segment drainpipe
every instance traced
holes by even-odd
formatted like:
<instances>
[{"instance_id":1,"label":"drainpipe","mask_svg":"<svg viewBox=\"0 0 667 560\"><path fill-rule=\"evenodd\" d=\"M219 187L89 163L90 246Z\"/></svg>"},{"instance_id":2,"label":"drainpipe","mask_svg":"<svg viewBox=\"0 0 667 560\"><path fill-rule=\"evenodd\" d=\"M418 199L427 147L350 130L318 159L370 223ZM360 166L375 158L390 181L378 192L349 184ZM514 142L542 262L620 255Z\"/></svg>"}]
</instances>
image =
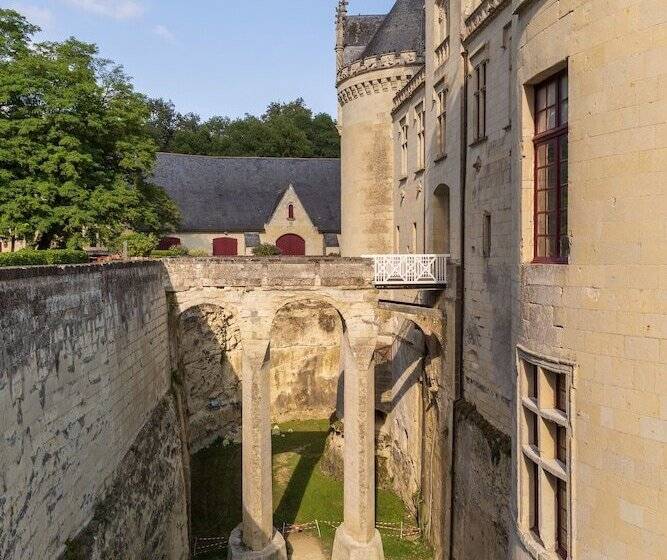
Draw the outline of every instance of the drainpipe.
<instances>
[{"instance_id":1,"label":"drainpipe","mask_svg":"<svg viewBox=\"0 0 667 560\"><path fill-rule=\"evenodd\" d=\"M464 330L465 304L465 269L466 229L465 212L467 172L468 124L468 52L463 49L462 54L463 82L463 90L461 110L460 196L460 270L459 279L461 283L460 293L461 301L459 306L460 316L457 326L457 347L458 361L456 386L452 414L451 449L451 468L450 473L451 479L450 502L450 525L449 560L454 560L454 532L455 524L454 520L455 502L455 467L457 452L456 440L457 432L455 414L456 408L464 399L464 389L463 384L464 378L463 361L464 344L463 340Z\"/></svg>"}]
</instances>

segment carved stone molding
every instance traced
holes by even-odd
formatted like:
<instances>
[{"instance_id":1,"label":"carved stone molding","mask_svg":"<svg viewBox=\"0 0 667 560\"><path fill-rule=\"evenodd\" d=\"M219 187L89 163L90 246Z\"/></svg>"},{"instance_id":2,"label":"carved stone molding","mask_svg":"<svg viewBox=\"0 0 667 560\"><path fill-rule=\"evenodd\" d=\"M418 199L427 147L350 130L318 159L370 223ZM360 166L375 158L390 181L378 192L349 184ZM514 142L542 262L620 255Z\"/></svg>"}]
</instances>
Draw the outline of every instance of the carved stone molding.
<instances>
[{"instance_id":1,"label":"carved stone molding","mask_svg":"<svg viewBox=\"0 0 667 560\"><path fill-rule=\"evenodd\" d=\"M475 34L489 23L510 1L511 0L482 0L481 4L468 16L465 19L465 27L462 39L465 41L469 39Z\"/></svg>"},{"instance_id":2,"label":"carved stone molding","mask_svg":"<svg viewBox=\"0 0 667 560\"><path fill-rule=\"evenodd\" d=\"M359 82L338 90L338 102L342 106L360 97L388 91L397 92L403 88L406 83L412 78L412 74L405 74L382 78L372 79Z\"/></svg>"},{"instance_id":3,"label":"carved stone molding","mask_svg":"<svg viewBox=\"0 0 667 560\"><path fill-rule=\"evenodd\" d=\"M355 61L341 68L337 74L337 86L348 79L372 71L423 63L423 55L415 51L405 51L398 53L387 53L382 55L369 57Z\"/></svg>"},{"instance_id":4,"label":"carved stone molding","mask_svg":"<svg viewBox=\"0 0 667 560\"><path fill-rule=\"evenodd\" d=\"M393 112L397 111L404 103L410 99L413 95L425 82L426 70L424 65L398 92L394 98L393 103Z\"/></svg>"}]
</instances>

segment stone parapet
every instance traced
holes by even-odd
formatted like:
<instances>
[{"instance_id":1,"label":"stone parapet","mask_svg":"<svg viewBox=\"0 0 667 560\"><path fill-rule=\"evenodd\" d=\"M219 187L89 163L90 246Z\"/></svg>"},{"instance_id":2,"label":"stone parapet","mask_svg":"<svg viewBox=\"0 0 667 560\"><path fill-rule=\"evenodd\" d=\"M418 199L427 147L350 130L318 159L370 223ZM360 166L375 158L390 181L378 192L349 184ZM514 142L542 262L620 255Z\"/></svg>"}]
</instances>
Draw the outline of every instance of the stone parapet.
<instances>
[{"instance_id":1,"label":"stone parapet","mask_svg":"<svg viewBox=\"0 0 667 560\"><path fill-rule=\"evenodd\" d=\"M415 51L406 51L398 53L388 53L381 55L368 57L354 62L341 68L337 74L337 85L339 86L345 81L356 76L373 71L404 66L409 66L417 64L422 64L424 59L423 55Z\"/></svg>"},{"instance_id":2,"label":"stone parapet","mask_svg":"<svg viewBox=\"0 0 667 560\"><path fill-rule=\"evenodd\" d=\"M165 282L167 291L178 292L194 288L219 287L236 287L261 288L274 290L285 289L315 289L319 287L334 287L344 289L374 289L372 264L370 260L358 258L320 257L268 258L240 257L228 258L200 258L166 259L162 261L166 272Z\"/></svg>"}]
</instances>

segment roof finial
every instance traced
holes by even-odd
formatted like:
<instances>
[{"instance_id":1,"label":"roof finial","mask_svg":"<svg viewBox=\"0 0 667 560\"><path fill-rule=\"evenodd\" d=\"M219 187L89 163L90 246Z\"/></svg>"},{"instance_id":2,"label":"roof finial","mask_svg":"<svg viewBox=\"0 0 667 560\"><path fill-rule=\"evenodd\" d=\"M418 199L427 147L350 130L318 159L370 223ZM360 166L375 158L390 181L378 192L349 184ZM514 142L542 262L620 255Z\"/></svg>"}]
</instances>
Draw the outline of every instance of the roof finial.
<instances>
[{"instance_id":1,"label":"roof finial","mask_svg":"<svg viewBox=\"0 0 667 560\"><path fill-rule=\"evenodd\" d=\"M343 66L344 62L345 34L345 30L348 11L349 0L340 0L336 9L336 49L337 69L339 69Z\"/></svg>"}]
</instances>

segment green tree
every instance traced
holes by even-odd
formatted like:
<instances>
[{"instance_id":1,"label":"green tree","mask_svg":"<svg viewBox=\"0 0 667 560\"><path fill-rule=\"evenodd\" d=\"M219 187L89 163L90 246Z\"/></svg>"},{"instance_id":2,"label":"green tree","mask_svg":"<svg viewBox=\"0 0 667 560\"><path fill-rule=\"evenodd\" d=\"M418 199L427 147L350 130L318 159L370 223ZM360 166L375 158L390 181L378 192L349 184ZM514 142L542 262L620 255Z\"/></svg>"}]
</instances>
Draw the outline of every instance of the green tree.
<instances>
[{"instance_id":1,"label":"green tree","mask_svg":"<svg viewBox=\"0 0 667 560\"><path fill-rule=\"evenodd\" d=\"M156 235L172 229L178 224L178 210L163 192L145 182L154 162L156 145L148 128L149 107L145 98L134 91L131 83L120 67L100 58L95 46L71 38L61 43L54 42L32 43L30 38L38 29L13 10L0 10L0 171L0 236L22 238L42 249L53 245L74 247L82 245L86 239L106 242L128 229L141 229Z\"/></svg>"},{"instance_id":2,"label":"green tree","mask_svg":"<svg viewBox=\"0 0 667 560\"><path fill-rule=\"evenodd\" d=\"M271 103L261 117L250 115L235 119L217 116L205 121L193 113L182 115L173 111L173 102L161 99L153 100L150 105L155 108L151 114L151 129L161 150L171 152L190 154L226 156L305 157L339 157L340 141L335 121L328 114L322 113L314 115L302 98L288 103ZM172 134L172 122L175 128ZM171 141L164 141L168 136Z\"/></svg>"}]
</instances>

